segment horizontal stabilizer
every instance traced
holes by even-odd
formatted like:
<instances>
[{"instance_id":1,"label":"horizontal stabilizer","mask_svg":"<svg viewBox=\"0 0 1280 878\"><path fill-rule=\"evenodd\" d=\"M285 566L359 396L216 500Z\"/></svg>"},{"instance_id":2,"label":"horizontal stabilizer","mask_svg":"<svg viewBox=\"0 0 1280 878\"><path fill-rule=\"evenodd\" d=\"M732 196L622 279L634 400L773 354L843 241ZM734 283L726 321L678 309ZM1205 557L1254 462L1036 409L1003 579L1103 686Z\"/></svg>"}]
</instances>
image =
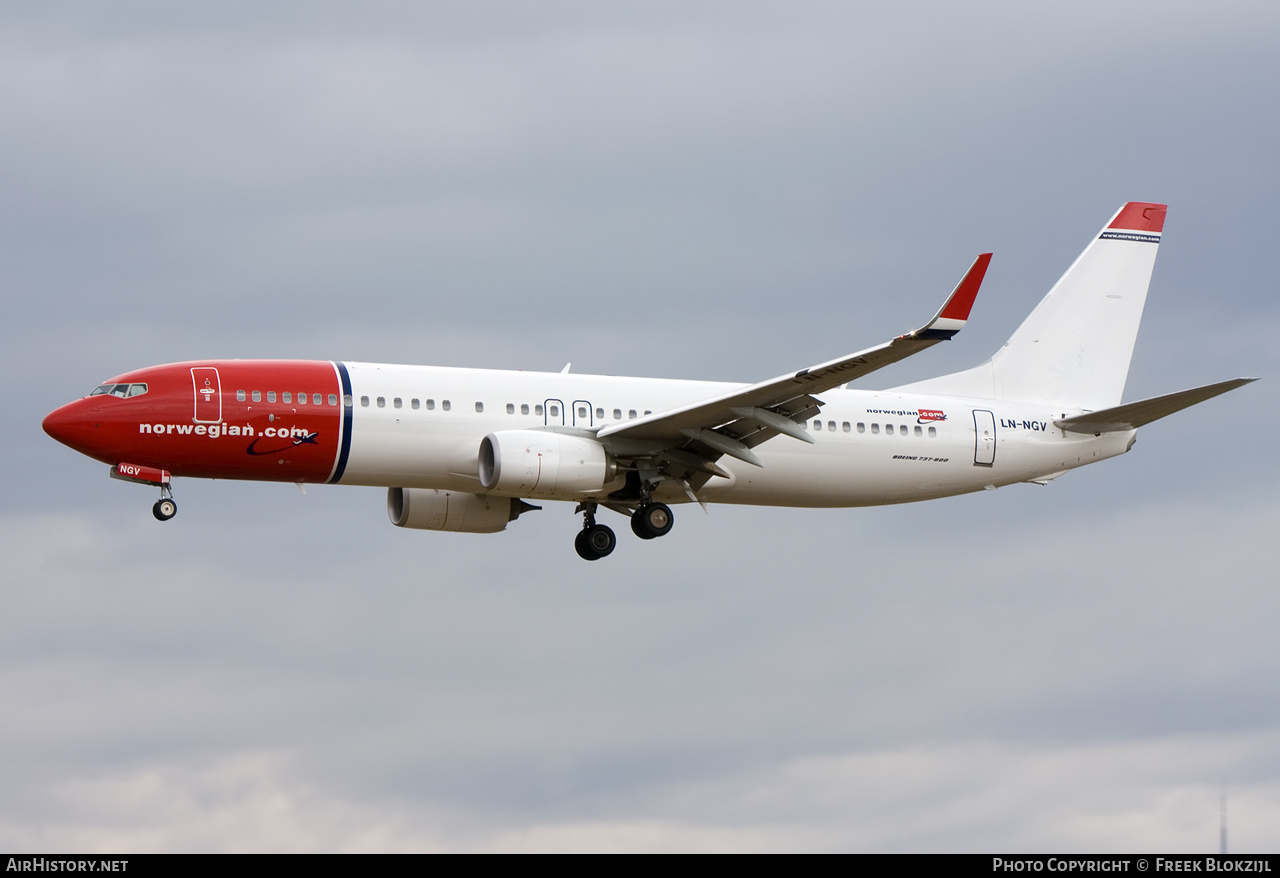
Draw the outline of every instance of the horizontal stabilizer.
<instances>
[{"instance_id":1,"label":"horizontal stabilizer","mask_svg":"<svg viewBox=\"0 0 1280 878\"><path fill-rule=\"evenodd\" d=\"M1055 426L1069 432L1092 434L1129 430L1134 429L1254 381L1254 378L1239 378L1165 395L1054 421Z\"/></svg>"}]
</instances>

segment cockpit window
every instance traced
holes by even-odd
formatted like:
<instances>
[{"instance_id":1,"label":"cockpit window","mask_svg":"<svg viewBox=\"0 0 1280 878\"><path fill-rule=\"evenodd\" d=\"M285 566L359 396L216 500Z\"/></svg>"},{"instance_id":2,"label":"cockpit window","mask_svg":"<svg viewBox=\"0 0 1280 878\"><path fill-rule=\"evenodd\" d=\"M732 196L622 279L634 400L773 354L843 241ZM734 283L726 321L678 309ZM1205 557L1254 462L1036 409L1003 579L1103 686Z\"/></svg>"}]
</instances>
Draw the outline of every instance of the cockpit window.
<instances>
[{"instance_id":1,"label":"cockpit window","mask_svg":"<svg viewBox=\"0 0 1280 878\"><path fill-rule=\"evenodd\" d=\"M132 384L103 384L94 389L90 395L109 395L121 398L140 396L147 393L149 387L144 383L136 383Z\"/></svg>"}]
</instances>

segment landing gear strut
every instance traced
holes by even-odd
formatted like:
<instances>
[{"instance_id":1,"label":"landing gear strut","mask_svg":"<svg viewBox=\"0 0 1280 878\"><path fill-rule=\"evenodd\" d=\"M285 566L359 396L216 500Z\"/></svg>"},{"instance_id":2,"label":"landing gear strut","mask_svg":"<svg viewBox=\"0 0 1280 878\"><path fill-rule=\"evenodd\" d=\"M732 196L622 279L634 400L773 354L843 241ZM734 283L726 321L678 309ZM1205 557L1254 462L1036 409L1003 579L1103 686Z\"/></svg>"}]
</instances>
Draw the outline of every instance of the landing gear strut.
<instances>
[{"instance_id":1,"label":"landing gear strut","mask_svg":"<svg viewBox=\"0 0 1280 878\"><path fill-rule=\"evenodd\" d=\"M638 537L647 540L662 536L670 532L673 525L673 515L671 509L663 503L649 502L640 506L631 516L631 528Z\"/></svg>"},{"instance_id":2,"label":"landing gear strut","mask_svg":"<svg viewBox=\"0 0 1280 878\"><path fill-rule=\"evenodd\" d=\"M583 528L575 539L575 550L585 560L594 561L609 555L616 547L616 535L608 526L595 523L595 512L598 504L589 502L580 504L576 511L582 512L584 517Z\"/></svg>"},{"instance_id":3,"label":"landing gear strut","mask_svg":"<svg viewBox=\"0 0 1280 878\"><path fill-rule=\"evenodd\" d=\"M153 516L160 521L167 521L171 519L176 515L177 509L176 503L172 497L172 492L169 485L165 484L161 486L161 499L156 502L153 506Z\"/></svg>"}]
</instances>

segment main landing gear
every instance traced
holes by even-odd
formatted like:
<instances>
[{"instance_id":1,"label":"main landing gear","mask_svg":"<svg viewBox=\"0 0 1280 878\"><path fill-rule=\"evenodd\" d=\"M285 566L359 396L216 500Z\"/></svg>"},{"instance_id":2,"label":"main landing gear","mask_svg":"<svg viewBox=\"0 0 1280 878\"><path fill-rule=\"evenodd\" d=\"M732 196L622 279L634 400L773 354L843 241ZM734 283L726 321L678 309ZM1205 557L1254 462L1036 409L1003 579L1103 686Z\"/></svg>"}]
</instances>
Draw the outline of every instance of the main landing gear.
<instances>
[{"instance_id":1,"label":"main landing gear","mask_svg":"<svg viewBox=\"0 0 1280 878\"><path fill-rule=\"evenodd\" d=\"M583 513L584 519L583 527L575 539L575 549L582 559L593 561L609 555L616 546L617 539L612 528L595 522L596 502L587 502L579 505L575 511ZM663 503L648 502L641 505L631 514L631 528L638 537L647 540L662 536L670 532L673 525L673 515L671 509Z\"/></svg>"},{"instance_id":2,"label":"main landing gear","mask_svg":"<svg viewBox=\"0 0 1280 878\"><path fill-rule=\"evenodd\" d=\"M673 515L671 510L666 504L651 502L640 506L631 516L631 527L634 533L642 539L648 540L665 535L670 532L673 525Z\"/></svg>"},{"instance_id":3,"label":"main landing gear","mask_svg":"<svg viewBox=\"0 0 1280 878\"><path fill-rule=\"evenodd\" d=\"M177 509L176 503L172 497L172 492L169 486L166 484L161 486L161 499L156 502L153 506L153 516L160 521L167 521L171 519L176 515Z\"/></svg>"},{"instance_id":4,"label":"main landing gear","mask_svg":"<svg viewBox=\"0 0 1280 878\"><path fill-rule=\"evenodd\" d=\"M616 546L616 537L612 529L605 525L595 523L596 503L582 503L576 511L583 511L584 519L583 528L575 539L575 549L582 559L592 561L597 560L610 554Z\"/></svg>"}]
</instances>

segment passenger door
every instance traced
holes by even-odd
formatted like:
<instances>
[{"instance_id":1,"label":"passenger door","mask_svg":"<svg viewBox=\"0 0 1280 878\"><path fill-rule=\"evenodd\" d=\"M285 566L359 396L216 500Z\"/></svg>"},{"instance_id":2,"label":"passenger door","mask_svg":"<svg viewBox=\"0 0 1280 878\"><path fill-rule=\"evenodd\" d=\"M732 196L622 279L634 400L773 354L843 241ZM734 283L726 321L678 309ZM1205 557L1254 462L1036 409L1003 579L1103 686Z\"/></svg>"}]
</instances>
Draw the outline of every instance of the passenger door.
<instances>
[{"instance_id":1,"label":"passenger door","mask_svg":"<svg viewBox=\"0 0 1280 878\"><path fill-rule=\"evenodd\" d=\"M996 448L996 430L994 416L992 412L984 410L974 410L973 415L975 430L975 453L974 464L978 466L993 466Z\"/></svg>"},{"instance_id":2,"label":"passenger door","mask_svg":"<svg viewBox=\"0 0 1280 878\"><path fill-rule=\"evenodd\" d=\"M212 367L193 367L191 371L193 382L194 404L194 422L199 423L220 423L222 419L221 412L221 396L220 379L217 368Z\"/></svg>"}]
</instances>

